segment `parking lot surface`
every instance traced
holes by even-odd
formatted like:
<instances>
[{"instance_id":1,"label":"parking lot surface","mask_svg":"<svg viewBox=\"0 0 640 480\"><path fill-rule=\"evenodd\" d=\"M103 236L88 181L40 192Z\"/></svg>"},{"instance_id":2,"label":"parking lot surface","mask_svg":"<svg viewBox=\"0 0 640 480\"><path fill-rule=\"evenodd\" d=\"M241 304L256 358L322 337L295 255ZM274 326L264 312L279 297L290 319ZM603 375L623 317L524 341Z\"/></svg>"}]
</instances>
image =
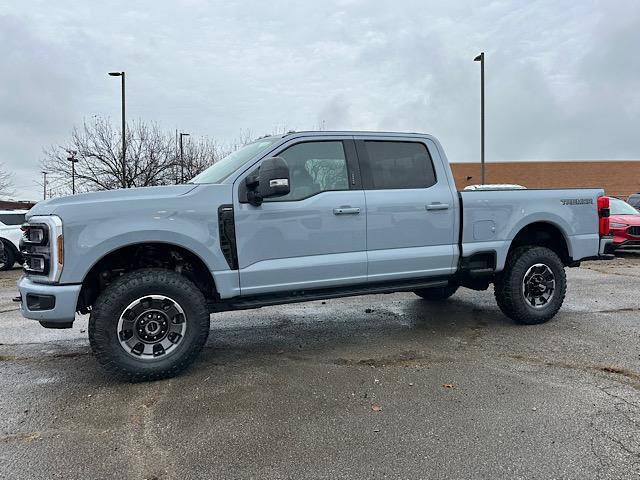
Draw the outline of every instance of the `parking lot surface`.
<instances>
[{"instance_id":1,"label":"parking lot surface","mask_svg":"<svg viewBox=\"0 0 640 480\"><path fill-rule=\"evenodd\" d=\"M180 377L151 383L125 384L104 375L91 355L86 334L87 318L79 318L71 330L48 330L21 318L11 300L20 271L0 272L0 477L10 479L67 478L195 479L200 478L486 478L640 479L640 253L627 253L614 261L590 263L568 271L568 294L562 311L549 323L537 326L519 326L500 314L491 293L462 289L447 302L431 304L410 293L359 297L212 315L210 339L197 362Z\"/></svg>"}]
</instances>

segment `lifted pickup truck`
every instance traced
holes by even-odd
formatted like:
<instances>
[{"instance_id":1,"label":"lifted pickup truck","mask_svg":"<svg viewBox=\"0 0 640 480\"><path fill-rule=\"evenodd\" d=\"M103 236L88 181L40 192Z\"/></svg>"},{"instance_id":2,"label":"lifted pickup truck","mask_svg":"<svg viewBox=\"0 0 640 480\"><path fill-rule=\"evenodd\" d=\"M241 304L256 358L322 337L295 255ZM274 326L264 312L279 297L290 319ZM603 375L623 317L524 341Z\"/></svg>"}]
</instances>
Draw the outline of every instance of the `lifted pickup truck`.
<instances>
[{"instance_id":1,"label":"lifted pickup truck","mask_svg":"<svg viewBox=\"0 0 640 480\"><path fill-rule=\"evenodd\" d=\"M345 296L410 291L429 301L441 301L453 295L460 286L484 291L493 283L498 306L508 317L525 324L543 323L553 317L562 305L566 289L565 267L577 266L582 259L604 258L609 241L608 200L600 189L480 191L457 192L447 159L439 142L433 136L417 134L348 132L303 132L259 139L211 166L187 184L90 193L49 200L36 205L28 215L22 247L25 273L18 283L22 314L48 328L71 328L77 312L89 315L89 339L98 361L109 371L135 381L173 376L192 362L206 342L210 327L210 313Z\"/></svg>"}]
</instances>

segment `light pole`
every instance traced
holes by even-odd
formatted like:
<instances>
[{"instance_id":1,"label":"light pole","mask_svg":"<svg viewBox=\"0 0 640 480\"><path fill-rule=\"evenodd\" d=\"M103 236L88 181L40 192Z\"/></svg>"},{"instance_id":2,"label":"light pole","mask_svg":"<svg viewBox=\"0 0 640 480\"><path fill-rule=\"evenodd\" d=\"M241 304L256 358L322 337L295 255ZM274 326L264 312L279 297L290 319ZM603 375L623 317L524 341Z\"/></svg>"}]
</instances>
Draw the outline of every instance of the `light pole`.
<instances>
[{"instance_id":1,"label":"light pole","mask_svg":"<svg viewBox=\"0 0 640 480\"><path fill-rule=\"evenodd\" d=\"M121 77L121 101L122 123L122 187L127 189L126 178L126 141L125 104L125 72L123 71L121 72L109 72L108 75L116 77Z\"/></svg>"},{"instance_id":2,"label":"light pole","mask_svg":"<svg viewBox=\"0 0 640 480\"><path fill-rule=\"evenodd\" d=\"M179 156L179 150L178 129L176 129L175 132L175 158L177 162L177 160ZM174 162L173 171L175 178L175 184L178 185L179 183L178 171L178 167Z\"/></svg>"},{"instance_id":3,"label":"light pole","mask_svg":"<svg viewBox=\"0 0 640 480\"><path fill-rule=\"evenodd\" d=\"M43 200L46 200L46 196L47 180L47 176L48 172L44 171L40 172L43 174Z\"/></svg>"},{"instance_id":4,"label":"light pole","mask_svg":"<svg viewBox=\"0 0 640 480\"><path fill-rule=\"evenodd\" d=\"M78 161L79 160L75 157L76 153L76 152L72 151L67 159L67 160L71 162L72 166L72 194L75 195L75 165Z\"/></svg>"},{"instance_id":5,"label":"light pole","mask_svg":"<svg viewBox=\"0 0 640 480\"><path fill-rule=\"evenodd\" d=\"M181 183L184 183L184 168L183 149L183 140L182 140L184 136L188 136L191 134L187 133L180 133L179 136L180 159L181 167Z\"/></svg>"},{"instance_id":6,"label":"light pole","mask_svg":"<svg viewBox=\"0 0 640 480\"><path fill-rule=\"evenodd\" d=\"M474 61L479 61L481 68L481 184L485 185L485 125L484 102L484 60L485 56L483 51L482 53L474 58Z\"/></svg>"}]
</instances>

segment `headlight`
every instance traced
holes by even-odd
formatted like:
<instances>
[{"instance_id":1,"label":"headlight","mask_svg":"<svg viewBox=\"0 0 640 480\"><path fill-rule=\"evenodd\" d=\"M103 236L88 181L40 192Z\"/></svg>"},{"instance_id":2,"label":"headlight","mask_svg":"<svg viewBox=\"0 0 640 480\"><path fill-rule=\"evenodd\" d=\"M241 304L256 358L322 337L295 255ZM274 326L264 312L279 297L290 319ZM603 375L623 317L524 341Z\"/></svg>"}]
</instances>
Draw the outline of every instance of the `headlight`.
<instances>
[{"instance_id":1,"label":"headlight","mask_svg":"<svg viewBox=\"0 0 640 480\"><path fill-rule=\"evenodd\" d=\"M42 245L46 243L47 239L47 235L48 229L46 226L25 224L22 226L23 234L23 238L25 243L36 245Z\"/></svg>"},{"instance_id":2,"label":"headlight","mask_svg":"<svg viewBox=\"0 0 640 480\"><path fill-rule=\"evenodd\" d=\"M23 268L26 274L32 276L34 281L53 283L58 281L62 271L64 256L62 226L62 222L59 217L53 215L49 216L33 216L22 226L23 237L20 243L20 248L24 261Z\"/></svg>"},{"instance_id":3,"label":"headlight","mask_svg":"<svg viewBox=\"0 0 640 480\"><path fill-rule=\"evenodd\" d=\"M625 228L629 226L626 224L620 223L610 222L610 227L615 228Z\"/></svg>"},{"instance_id":4,"label":"headlight","mask_svg":"<svg viewBox=\"0 0 640 480\"><path fill-rule=\"evenodd\" d=\"M39 274L43 274L47 273L47 260L44 256L30 255L25 258L25 261L23 266L26 272Z\"/></svg>"}]
</instances>

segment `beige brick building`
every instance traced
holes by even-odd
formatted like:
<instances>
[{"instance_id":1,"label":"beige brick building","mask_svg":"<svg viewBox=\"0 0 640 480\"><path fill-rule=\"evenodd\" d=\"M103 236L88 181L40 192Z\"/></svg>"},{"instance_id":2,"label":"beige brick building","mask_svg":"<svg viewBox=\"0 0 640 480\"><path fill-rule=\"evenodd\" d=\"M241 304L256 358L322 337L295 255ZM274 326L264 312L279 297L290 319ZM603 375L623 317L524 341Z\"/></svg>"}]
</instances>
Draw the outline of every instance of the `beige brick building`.
<instances>
[{"instance_id":1,"label":"beige brick building","mask_svg":"<svg viewBox=\"0 0 640 480\"><path fill-rule=\"evenodd\" d=\"M529 188L597 187L602 187L608 195L620 197L625 199L632 193L640 192L640 160L632 161L533 161L511 162L487 162L485 169L486 183L497 183L520 184ZM480 163L452 163L452 168L457 187L461 189L467 185L480 183Z\"/></svg>"}]
</instances>

